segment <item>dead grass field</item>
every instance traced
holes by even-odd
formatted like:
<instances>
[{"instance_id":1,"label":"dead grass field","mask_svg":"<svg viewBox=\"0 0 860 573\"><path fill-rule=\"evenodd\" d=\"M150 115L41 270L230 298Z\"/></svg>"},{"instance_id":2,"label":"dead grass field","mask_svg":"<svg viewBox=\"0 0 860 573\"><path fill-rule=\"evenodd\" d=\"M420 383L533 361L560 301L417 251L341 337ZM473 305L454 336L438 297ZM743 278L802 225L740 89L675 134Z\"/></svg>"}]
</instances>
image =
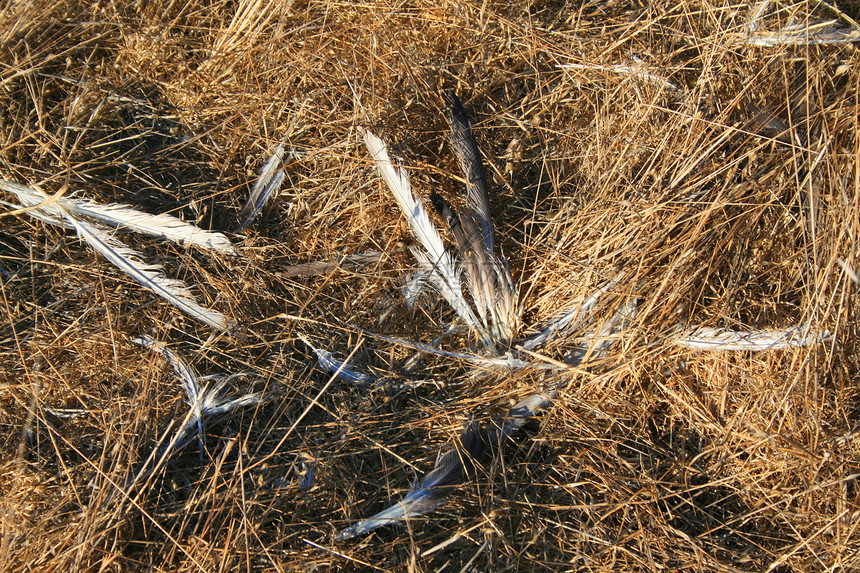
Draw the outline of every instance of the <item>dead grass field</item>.
<instances>
[{"instance_id":1,"label":"dead grass field","mask_svg":"<svg viewBox=\"0 0 860 573\"><path fill-rule=\"evenodd\" d=\"M763 32L828 20L849 31L860 14L854 3L774 2L758 15L746 3L712 2L303 2L96 2L11 0L0 11L0 178L44 188L175 215L229 235L243 256L234 260L127 233L123 239L194 288L198 300L238 322L242 336L214 332L145 290L66 231L3 207L0 222L0 477L1 569L17 571L807 571L860 570L860 399L857 283L860 222L860 55L856 43L750 46L751 21ZM461 197L462 187L441 111L446 88L455 88L469 113L487 165L498 237L520 287L524 334L619 273L623 276L595 314L602 321L635 296L639 311L605 359L561 373L567 383L553 407L493 454L442 508L403 527L386 527L347 543L334 543L333 533L397 501L467 423L499 414L546 379L539 371L487 371L445 357L425 357L411 377L426 383L404 391L356 389L320 370L299 333L365 371L395 375L411 350L361 333L360 329L428 342L453 321L453 312L433 295L411 310L401 298L402 280L415 265L408 248L415 243L361 141L362 127L383 135L409 168L416 193ZM128 340L145 333L183 354L201 374L249 372L233 392L268 391L274 398L207 425L204 453L194 442L132 488L124 487L188 413L182 389L166 362ZM739 329L778 329L806 323L833 338L805 348L760 353L695 351L672 344L679 330L695 325ZM248 229L237 233L238 213L263 162L282 138L295 150L281 193ZM293 265L381 251L378 261L310 276L295 275ZM539 351L559 361L581 333L573 332ZM462 335L443 346L467 351L473 341Z\"/></svg>"}]
</instances>

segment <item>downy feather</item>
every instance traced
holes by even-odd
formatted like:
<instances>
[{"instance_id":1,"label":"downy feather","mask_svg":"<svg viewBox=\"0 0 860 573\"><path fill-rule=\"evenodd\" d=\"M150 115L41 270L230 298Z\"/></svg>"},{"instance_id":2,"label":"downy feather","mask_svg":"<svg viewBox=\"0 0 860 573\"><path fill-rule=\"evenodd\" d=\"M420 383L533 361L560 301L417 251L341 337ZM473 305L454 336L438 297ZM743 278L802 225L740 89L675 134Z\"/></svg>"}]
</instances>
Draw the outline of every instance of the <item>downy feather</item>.
<instances>
[{"instance_id":1,"label":"downy feather","mask_svg":"<svg viewBox=\"0 0 860 573\"><path fill-rule=\"evenodd\" d=\"M827 340L830 336L830 332L826 330L818 334L810 333L810 323L781 330L769 331L762 330L742 331L704 327L700 327L676 340L676 344L696 349L714 349L724 351L754 351L779 350L794 347L802 347Z\"/></svg>"}]
</instances>

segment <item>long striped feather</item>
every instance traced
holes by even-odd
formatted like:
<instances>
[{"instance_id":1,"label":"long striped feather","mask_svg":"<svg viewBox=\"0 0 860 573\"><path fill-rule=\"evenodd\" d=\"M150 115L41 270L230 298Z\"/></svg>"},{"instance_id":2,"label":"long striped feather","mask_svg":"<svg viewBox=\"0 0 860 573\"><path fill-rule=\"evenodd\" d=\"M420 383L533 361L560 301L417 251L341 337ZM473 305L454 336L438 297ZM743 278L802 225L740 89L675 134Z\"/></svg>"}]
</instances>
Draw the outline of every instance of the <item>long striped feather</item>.
<instances>
[{"instance_id":1,"label":"long striped feather","mask_svg":"<svg viewBox=\"0 0 860 573\"><path fill-rule=\"evenodd\" d=\"M455 237L469 280L470 289L479 313L492 338L507 345L517 332L519 320L517 289L511 275L508 263L503 256L496 256L494 249L494 227L490 210L487 180L480 152L467 114L453 90L446 92L447 112L446 117L449 123L451 144L466 181L466 211L458 214L438 195L433 198L434 205L446 221Z\"/></svg>"},{"instance_id":2,"label":"long striped feather","mask_svg":"<svg viewBox=\"0 0 860 573\"><path fill-rule=\"evenodd\" d=\"M91 247L141 285L157 294L190 316L214 328L224 331L234 330L237 325L219 312L203 307L194 300L187 286L181 281L168 278L161 272L161 267L142 262L140 254L122 243L105 230L78 219L66 212L66 219L75 229L80 237Z\"/></svg>"},{"instance_id":3,"label":"long striped feather","mask_svg":"<svg viewBox=\"0 0 860 573\"><path fill-rule=\"evenodd\" d=\"M700 327L676 340L676 344L695 349L711 349L725 351L755 351L778 350L796 347L802 347L828 340L830 332L826 330L820 333L810 333L809 323L781 330L770 331L760 330L742 331L704 327Z\"/></svg>"},{"instance_id":4,"label":"long striped feather","mask_svg":"<svg viewBox=\"0 0 860 573\"><path fill-rule=\"evenodd\" d=\"M467 190L467 204L472 214L477 220L481 228L481 239L487 253L494 253L494 228L489 204L487 180L480 153L467 115L459 99L453 90L448 90L446 94L447 112L446 116L450 127L450 141L456 157L466 180Z\"/></svg>"}]
</instances>

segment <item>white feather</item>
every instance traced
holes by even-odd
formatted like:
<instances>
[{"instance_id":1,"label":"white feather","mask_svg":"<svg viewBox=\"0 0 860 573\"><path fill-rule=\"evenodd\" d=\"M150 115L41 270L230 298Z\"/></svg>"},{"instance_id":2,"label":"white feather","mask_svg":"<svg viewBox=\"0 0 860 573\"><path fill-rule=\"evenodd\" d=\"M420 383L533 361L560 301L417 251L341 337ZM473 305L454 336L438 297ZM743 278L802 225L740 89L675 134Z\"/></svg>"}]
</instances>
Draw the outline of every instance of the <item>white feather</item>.
<instances>
[{"instance_id":1,"label":"white feather","mask_svg":"<svg viewBox=\"0 0 860 573\"><path fill-rule=\"evenodd\" d=\"M183 282L165 277L158 266L145 263L141 260L141 255L112 236L109 231L101 226L76 218L74 214L83 215L119 226L125 226L133 230L176 240L188 241L190 237L209 236L201 244L213 249L215 244L224 247L223 242L214 237L218 235L232 248L227 238L217 233L208 233L169 215L149 215L122 205L101 206L78 200L60 198L28 212L31 216L52 224L74 229L82 240L141 285L151 290L187 314L219 330L229 331L238 326L222 314L199 305ZM15 194L26 207L36 207L50 198L42 192L16 183L0 181L0 188Z\"/></svg>"},{"instance_id":2,"label":"white feather","mask_svg":"<svg viewBox=\"0 0 860 573\"><path fill-rule=\"evenodd\" d=\"M158 266L142 262L140 254L122 243L112 236L105 230L77 219L69 213L65 213L66 220L74 227L78 234L86 243L137 282L163 298L190 316L222 331L230 331L237 325L219 312L204 307L194 301L188 287L183 282L165 277Z\"/></svg>"},{"instance_id":3,"label":"white feather","mask_svg":"<svg viewBox=\"0 0 860 573\"><path fill-rule=\"evenodd\" d=\"M28 211L29 215L35 218L54 225L70 228L70 226L65 220L62 211L56 201L44 203L51 198L46 194L40 191L17 183L0 180L0 188L8 192L15 194L23 207L28 208L39 206L37 209L32 209Z\"/></svg>"},{"instance_id":4,"label":"white feather","mask_svg":"<svg viewBox=\"0 0 860 573\"><path fill-rule=\"evenodd\" d=\"M233 379L243 376L242 374L225 375L221 374L202 377L193 369L179 353L175 352L164 344L156 341L147 335L131 338L132 343L141 345L161 354L173 368L186 393L187 403L192 410L188 420L177 432L166 449L162 452L162 456L170 455L172 449L184 446L187 438L196 427L202 456L204 449L204 418L222 415L240 407L257 404L267 397L259 392L246 394L228 401L223 395L225 390ZM208 382L201 391L201 381Z\"/></svg>"},{"instance_id":5,"label":"white feather","mask_svg":"<svg viewBox=\"0 0 860 573\"><path fill-rule=\"evenodd\" d=\"M240 255L235 247L227 237L222 233L203 230L172 215L166 214L150 214L122 204L113 204L101 205L88 201L73 199L60 199L62 207L75 214L97 220L119 230L130 231L157 237L183 245L193 245L233 256Z\"/></svg>"},{"instance_id":6,"label":"white feather","mask_svg":"<svg viewBox=\"0 0 860 573\"><path fill-rule=\"evenodd\" d=\"M72 228L65 219L64 210L78 216L93 219L114 228L158 237L184 245L190 244L234 256L240 254L227 237L221 233L203 230L174 216L167 214L154 215L134 208L127 205L115 204L100 205L93 202L72 198L60 198L29 212L31 216L52 224ZM15 194L25 207L33 207L43 203L50 198L44 192L15 183L0 181L0 188Z\"/></svg>"},{"instance_id":7,"label":"white feather","mask_svg":"<svg viewBox=\"0 0 860 573\"><path fill-rule=\"evenodd\" d=\"M802 347L827 340L830 336L830 332L826 330L817 334L809 334L810 324L796 326L782 330L770 331L761 330L745 331L701 327L688 334L683 336L676 341L678 345L696 349L712 349L724 351L754 351L777 350L795 347Z\"/></svg>"},{"instance_id":8,"label":"white feather","mask_svg":"<svg viewBox=\"0 0 860 573\"><path fill-rule=\"evenodd\" d=\"M413 233L427 252L412 250L422 270L427 273L428 279L452 307L461 319L474 329L485 339L489 338L482 324L478 321L463 295L461 285L460 274L451 256L447 251L437 230L429 218L424 202L413 195L407 172L394 165L389 156L385 142L367 130L365 134L365 144L376 163L379 171L407 219Z\"/></svg>"}]
</instances>

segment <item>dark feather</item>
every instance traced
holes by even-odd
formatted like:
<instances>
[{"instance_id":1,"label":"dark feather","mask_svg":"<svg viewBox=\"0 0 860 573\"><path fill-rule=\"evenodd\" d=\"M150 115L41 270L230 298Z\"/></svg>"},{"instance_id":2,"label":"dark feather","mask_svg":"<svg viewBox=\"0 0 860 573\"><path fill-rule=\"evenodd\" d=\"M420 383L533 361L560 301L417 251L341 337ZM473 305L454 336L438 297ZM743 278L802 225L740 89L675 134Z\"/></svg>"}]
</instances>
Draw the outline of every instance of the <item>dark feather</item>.
<instances>
[{"instance_id":1,"label":"dark feather","mask_svg":"<svg viewBox=\"0 0 860 573\"><path fill-rule=\"evenodd\" d=\"M467 186L467 204L471 213L480 224L482 241L488 254L494 253L494 229L490 211L487 180L480 152L475 139L470 122L460 101L453 91L449 90L446 94L446 101L448 105L447 118L451 130L450 138L453 149L465 177Z\"/></svg>"},{"instance_id":2,"label":"dark feather","mask_svg":"<svg viewBox=\"0 0 860 573\"><path fill-rule=\"evenodd\" d=\"M418 517L430 512L443 502L446 497L474 471L476 464L480 462L488 448L487 436L478 423L473 422L463 430L455 447L439 458L433 470L424 477L418 486L413 488L400 502L338 533L335 537L335 541L344 541L362 535L382 526Z\"/></svg>"}]
</instances>

